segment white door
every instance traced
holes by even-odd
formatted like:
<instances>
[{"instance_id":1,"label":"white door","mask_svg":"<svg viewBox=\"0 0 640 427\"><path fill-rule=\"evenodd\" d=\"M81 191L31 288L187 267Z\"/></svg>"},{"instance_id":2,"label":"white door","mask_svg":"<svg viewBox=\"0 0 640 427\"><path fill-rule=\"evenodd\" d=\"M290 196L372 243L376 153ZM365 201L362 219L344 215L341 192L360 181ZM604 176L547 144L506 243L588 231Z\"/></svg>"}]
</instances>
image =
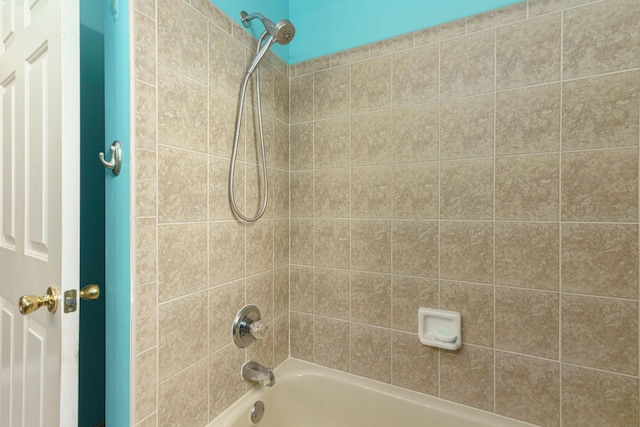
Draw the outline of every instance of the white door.
<instances>
[{"instance_id":1,"label":"white door","mask_svg":"<svg viewBox=\"0 0 640 427\"><path fill-rule=\"evenodd\" d=\"M77 425L77 384L78 312L64 314L62 299L55 314L43 307L29 315L20 315L17 302L22 295L45 295L48 287L54 285L60 292L78 288L79 262L79 8L77 0L0 0L0 176L0 381L0 426L23 427L65 427Z\"/></svg>"}]
</instances>

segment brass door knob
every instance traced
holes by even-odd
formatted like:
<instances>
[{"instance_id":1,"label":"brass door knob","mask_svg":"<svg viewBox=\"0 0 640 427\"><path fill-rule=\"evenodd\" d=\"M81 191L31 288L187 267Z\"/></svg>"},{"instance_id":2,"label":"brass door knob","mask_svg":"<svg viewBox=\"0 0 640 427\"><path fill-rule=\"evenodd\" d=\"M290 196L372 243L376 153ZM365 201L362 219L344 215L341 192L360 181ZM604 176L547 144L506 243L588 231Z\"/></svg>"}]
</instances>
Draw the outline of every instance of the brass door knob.
<instances>
[{"instance_id":1,"label":"brass door knob","mask_svg":"<svg viewBox=\"0 0 640 427\"><path fill-rule=\"evenodd\" d=\"M21 314L28 315L43 306L47 306L49 312L55 313L58 307L59 293L55 287L53 285L47 289L47 294L41 297L29 295L22 296L19 300L19 310Z\"/></svg>"},{"instance_id":2,"label":"brass door knob","mask_svg":"<svg viewBox=\"0 0 640 427\"><path fill-rule=\"evenodd\" d=\"M91 284L84 287L80 290L80 298L84 299L85 300L96 300L99 298L100 294L100 289L98 285L94 284Z\"/></svg>"}]
</instances>

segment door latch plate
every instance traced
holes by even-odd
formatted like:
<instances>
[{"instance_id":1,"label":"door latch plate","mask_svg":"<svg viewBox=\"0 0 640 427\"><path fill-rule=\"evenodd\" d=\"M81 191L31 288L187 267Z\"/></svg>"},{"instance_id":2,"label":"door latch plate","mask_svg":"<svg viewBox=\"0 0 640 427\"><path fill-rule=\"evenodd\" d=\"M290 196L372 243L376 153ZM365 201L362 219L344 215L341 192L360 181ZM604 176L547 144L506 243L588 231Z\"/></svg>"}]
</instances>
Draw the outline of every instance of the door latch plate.
<instances>
[{"instance_id":1,"label":"door latch plate","mask_svg":"<svg viewBox=\"0 0 640 427\"><path fill-rule=\"evenodd\" d=\"M64 292L64 313L68 313L75 312L77 308L77 292L74 288L73 290L69 290Z\"/></svg>"}]
</instances>

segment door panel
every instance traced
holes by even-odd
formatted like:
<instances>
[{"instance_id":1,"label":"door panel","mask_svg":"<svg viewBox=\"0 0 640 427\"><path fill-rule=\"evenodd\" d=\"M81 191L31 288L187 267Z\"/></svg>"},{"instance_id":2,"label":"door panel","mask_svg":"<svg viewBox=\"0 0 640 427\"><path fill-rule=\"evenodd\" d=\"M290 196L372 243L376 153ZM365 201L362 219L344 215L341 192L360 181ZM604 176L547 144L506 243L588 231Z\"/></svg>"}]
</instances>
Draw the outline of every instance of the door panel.
<instances>
[{"instance_id":1,"label":"door panel","mask_svg":"<svg viewBox=\"0 0 640 427\"><path fill-rule=\"evenodd\" d=\"M19 314L18 301L22 295L43 296L49 286L54 285L60 292L78 288L79 158L79 118L78 7L75 1L53 0L4 0L0 6L1 43L0 48L0 132L2 139L0 150L0 209L0 334L0 425L15 427L45 426L50 427L77 425L77 367L78 313L63 314L62 303L54 314L44 308L25 316Z\"/></svg>"}]
</instances>

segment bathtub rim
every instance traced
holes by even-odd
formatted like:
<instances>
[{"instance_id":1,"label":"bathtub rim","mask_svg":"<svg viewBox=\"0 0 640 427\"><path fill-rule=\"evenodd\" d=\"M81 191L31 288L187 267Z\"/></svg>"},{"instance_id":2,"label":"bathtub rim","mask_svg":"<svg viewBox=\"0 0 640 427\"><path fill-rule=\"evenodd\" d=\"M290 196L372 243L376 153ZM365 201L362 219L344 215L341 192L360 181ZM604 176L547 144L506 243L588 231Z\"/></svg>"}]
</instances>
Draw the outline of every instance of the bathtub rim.
<instances>
[{"instance_id":1,"label":"bathtub rim","mask_svg":"<svg viewBox=\"0 0 640 427\"><path fill-rule=\"evenodd\" d=\"M274 369L276 380L276 388L280 381L297 377L301 378L315 376L328 377L335 381L351 384L412 403L436 411L443 412L486 423L494 427L538 427L537 425L452 401L382 382L295 358L289 357ZM207 424L206 427L223 427L239 417L247 418L252 405L271 389L261 384L257 384ZM238 380L243 382L239 369Z\"/></svg>"}]
</instances>

